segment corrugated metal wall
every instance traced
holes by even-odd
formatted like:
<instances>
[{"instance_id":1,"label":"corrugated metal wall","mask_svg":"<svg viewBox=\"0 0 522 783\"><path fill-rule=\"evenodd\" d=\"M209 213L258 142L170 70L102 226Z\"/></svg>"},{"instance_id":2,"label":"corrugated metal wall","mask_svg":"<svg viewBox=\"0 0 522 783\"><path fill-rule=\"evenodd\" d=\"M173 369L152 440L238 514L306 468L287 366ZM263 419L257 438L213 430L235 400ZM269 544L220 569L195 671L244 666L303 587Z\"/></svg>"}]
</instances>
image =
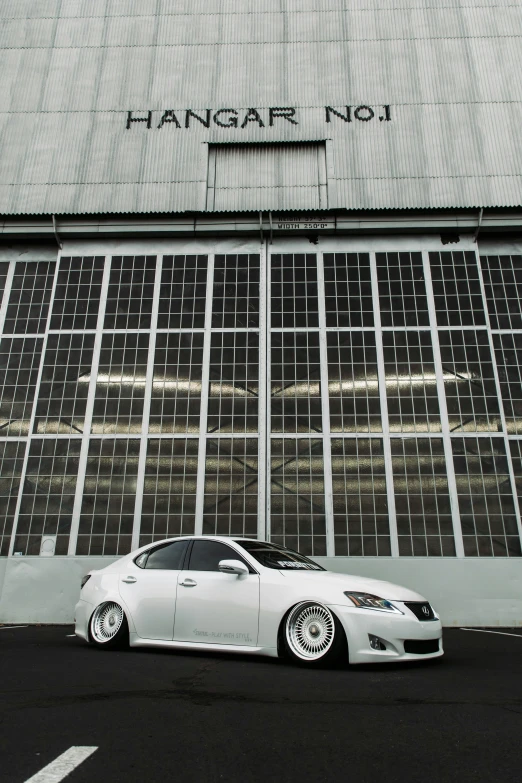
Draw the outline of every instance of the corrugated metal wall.
<instances>
[{"instance_id":1,"label":"corrugated metal wall","mask_svg":"<svg viewBox=\"0 0 522 783\"><path fill-rule=\"evenodd\" d=\"M0 0L0 213L162 212L205 209L209 142L296 141L328 140L328 206L352 208L484 206L514 206L522 203L522 153L518 138L522 120L522 6L507 0L467 0L467 6L451 0L430 8L429 0L186 0L174 3L163 0ZM258 200L249 188L248 200L216 201L215 209L282 208L282 203L259 188ZM221 127L212 118L217 110L233 107L238 126ZM279 116L270 120L269 107L294 107L296 124ZM189 129L185 127L185 109L192 109L204 119L210 107L210 128L191 116ZM351 123L332 113L327 124L325 105L346 115L346 105L352 105ZM127 111L146 118L150 109L152 121L127 124ZM370 106L376 115L369 121L367 110L353 116L357 105ZM260 120L251 117L241 128L249 108L257 108ZM174 110L176 121L161 121L165 110Z\"/></svg>"}]
</instances>

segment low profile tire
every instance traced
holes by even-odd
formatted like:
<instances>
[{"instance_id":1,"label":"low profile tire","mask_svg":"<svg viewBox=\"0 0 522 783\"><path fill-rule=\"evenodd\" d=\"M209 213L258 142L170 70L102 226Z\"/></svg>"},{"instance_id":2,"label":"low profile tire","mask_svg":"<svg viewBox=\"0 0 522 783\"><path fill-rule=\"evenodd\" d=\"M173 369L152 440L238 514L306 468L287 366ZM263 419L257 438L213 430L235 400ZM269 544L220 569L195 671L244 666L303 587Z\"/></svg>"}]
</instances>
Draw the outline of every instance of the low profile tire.
<instances>
[{"instance_id":1,"label":"low profile tire","mask_svg":"<svg viewBox=\"0 0 522 783\"><path fill-rule=\"evenodd\" d=\"M308 601L299 604L292 608L288 614L284 623L283 635L285 651L288 657L293 661L299 664L311 667L315 666L332 665L340 661L343 655L347 663L347 648L344 630L335 616L327 607L317 602Z\"/></svg>"},{"instance_id":2,"label":"low profile tire","mask_svg":"<svg viewBox=\"0 0 522 783\"><path fill-rule=\"evenodd\" d=\"M129 636L127 619L121 606L113 601L104 603L97 607L91 617L89 625L89 632L90 640L95 646L105 649L120 649L128 645Z\"/></svg>"}]
</instances>

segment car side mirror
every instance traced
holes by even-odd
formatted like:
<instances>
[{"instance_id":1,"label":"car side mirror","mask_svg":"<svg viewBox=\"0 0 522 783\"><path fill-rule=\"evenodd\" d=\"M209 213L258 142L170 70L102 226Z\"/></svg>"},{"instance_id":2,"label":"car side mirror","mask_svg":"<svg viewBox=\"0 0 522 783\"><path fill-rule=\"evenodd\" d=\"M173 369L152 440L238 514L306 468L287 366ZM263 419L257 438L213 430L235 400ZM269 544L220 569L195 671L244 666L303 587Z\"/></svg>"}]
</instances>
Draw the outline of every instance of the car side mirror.
<instances>
[{"instance_id":1,"label":"car side mirror","mask_svg":"<svg viewBox=\"0 0 522 783\"><path fill-rule=\"evenodd\" d=\"M239 576L249 574L249 569L245 564L238 560L230 559L232 560L224 560L220 561L218 565L219 571L224 573L231 574L235 574Z\"/></svg>"}]
</instances>

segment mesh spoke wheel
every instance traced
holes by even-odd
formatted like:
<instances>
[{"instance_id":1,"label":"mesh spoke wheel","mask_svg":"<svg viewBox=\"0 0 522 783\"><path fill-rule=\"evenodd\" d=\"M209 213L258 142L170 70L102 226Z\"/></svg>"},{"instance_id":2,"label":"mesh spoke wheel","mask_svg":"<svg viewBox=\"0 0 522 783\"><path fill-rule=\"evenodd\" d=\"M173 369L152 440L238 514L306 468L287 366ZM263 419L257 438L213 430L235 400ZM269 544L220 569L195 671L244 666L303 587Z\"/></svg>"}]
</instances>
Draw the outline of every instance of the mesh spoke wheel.
<instances>
[{"instance_id":1,"label":"mesh spoke wheel","mask_svg":"<svg viewBox=\"0 0 522 783\"><path fill-rule=\"evenodd\" d=\"M325 656L333 646L335 634L335 623L332 613L324 606L317 603L303 603L294 608L289 615L286 622L286 635L287 643L292 653L302 660L309 661L319 660Z\"/></svg>"},{"instance_id":2,"label":"mesh spoke wheel","mask_svg":"<svg viewBox=\"0 0 522 783\"><path fill-rule=\"evenodd\" d=\"M115 638L122 625L124 617L123 609L117 604L113 602L108 602L98 607L94 613L91 622L91 633L94 640L101 644L109 642Z\"/></svg>"}]
</instances>

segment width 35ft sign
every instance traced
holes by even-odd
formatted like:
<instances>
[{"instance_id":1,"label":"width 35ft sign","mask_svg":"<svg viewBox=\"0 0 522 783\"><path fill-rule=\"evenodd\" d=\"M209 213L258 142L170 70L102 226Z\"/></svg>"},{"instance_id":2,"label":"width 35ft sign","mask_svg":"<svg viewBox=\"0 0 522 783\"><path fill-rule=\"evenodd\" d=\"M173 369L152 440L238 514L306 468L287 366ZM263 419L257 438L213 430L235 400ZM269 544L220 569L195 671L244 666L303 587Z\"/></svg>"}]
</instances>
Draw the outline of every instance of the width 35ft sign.
<instances>
[{"instance_id":1,"label":"width 35ft sign","mask_svg":"<svg viewBox=\"0 0 522 783\"><path fill-rule=\"evenodd\" d=\"M126 129L131 130L134 126L149 129L160 129L166 126L183 129L217 126L223 128L239 128L244 129L253 125L261 128L277 126L282 122L287 122L293 125L300 125L297 107L271 107L266 109L249 108L240 110L225 108L216 110L210 109L195 111L191 109L179 110L148 111L144 112L128 111L126 118ZM329 106L324 107L323 119L327 123L336 122L347 123L388 122L392 120L391 105L373 106L366 105L352 106L348 105L341 108L336 108Z\"/></svg>"}]
</instances>

